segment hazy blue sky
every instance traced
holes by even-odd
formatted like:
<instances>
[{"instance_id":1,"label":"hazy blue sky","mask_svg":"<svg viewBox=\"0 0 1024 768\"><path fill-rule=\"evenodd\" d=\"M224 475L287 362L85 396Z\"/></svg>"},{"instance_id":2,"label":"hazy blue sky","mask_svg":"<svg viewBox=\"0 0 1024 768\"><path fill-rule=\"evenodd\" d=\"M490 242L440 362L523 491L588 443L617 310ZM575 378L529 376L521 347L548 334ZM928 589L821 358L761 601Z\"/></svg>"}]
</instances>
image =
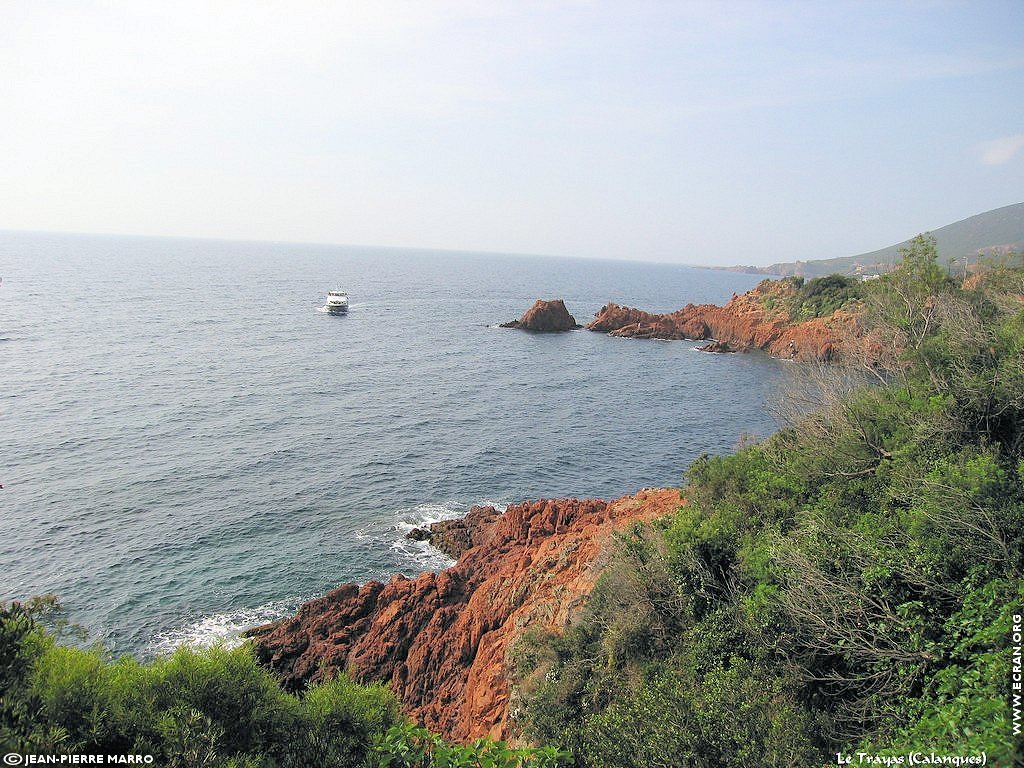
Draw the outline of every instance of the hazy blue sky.
<instances>
[{"instance_id":1,"label":"hazy blue sky","mask_svg":"<svg viewBox=\"0 0 1024 768\"><path fill-rule=\"evenodd\" d=\"M1024 1L996 2L465 2L107 2L0 1L0 229L82 231L430 247L723 264L830 257L872 250L985 210L1024 200Z\"/></svg>"}]
</instances>

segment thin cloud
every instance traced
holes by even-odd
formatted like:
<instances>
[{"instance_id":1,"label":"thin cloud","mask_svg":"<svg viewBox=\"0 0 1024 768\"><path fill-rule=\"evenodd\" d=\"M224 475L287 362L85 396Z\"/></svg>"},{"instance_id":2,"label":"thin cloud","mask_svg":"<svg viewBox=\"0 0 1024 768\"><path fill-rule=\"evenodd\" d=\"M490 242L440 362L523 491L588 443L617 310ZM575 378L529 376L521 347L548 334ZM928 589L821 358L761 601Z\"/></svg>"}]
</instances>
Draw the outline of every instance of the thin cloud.
<instances>
[{"instance_id":1,"label":"thin cloud","mask_svg":"<svg viewBox=\"0 0 1024 768\"><path fill-rule=\"evenodd\" d=\"M981 144L977 147L980 153L980 162L985 165L1002 165L1011 161L1024 147L1024 133L1015 135L998 138Z\"/></svg>"}]
</instances>

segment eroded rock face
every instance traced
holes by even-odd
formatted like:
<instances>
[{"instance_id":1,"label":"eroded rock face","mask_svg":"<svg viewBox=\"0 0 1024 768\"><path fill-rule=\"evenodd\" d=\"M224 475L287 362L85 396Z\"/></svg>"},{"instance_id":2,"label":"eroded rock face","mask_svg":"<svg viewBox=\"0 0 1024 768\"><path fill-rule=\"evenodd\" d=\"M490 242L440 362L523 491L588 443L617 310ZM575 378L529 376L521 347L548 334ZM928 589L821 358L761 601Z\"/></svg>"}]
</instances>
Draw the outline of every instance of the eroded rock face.
<instances>
[{"instance_id":1,"label":"eroded rock face","mask_svg":"<svg viewBox=\"0 0 1024 768\"><path fill-rule=\"evenodd\" d=\"M600 557L614 531L632 521L665 516L682 504L678 489L645 490L612 502L569 499L537 501L513 505L471 534L472 544L452 567L437 573L424 573L412 580L397 575L388 583L347 584L303 605L295 616L250 631L259 659L283 676L284 685L294 691L343 669L359 681L388 681L409 715L450 739L463 740L484 736L505 737L511 733L508 709L507 651L529 626L563 629L584 605L598 575Z\"/></svg>"},{"instance_id":2,"label":"eroded rock face","mask_svg":"<svg viewBox=\"0 0 1024 768\"><path fill-rule=\"evenodd\" d=\"M578 329L583 327L576 323L575 319L567 310L562 299L554 300L537 300L534 304L519 320L501 324L502 328L516 328L533 331L544 332L558 332Z\"/></svg>"},{"instance_id":3,"label":"eroded rock face","mask_svg":"<svg viewBox=\"0 0 1024 768\"><path fill-rule=\"evenodd\" d=\"M604 332L616 336L639 338L715 340L717 347L711 351L746 351L759 348L776 357L806 360L829 360L862 336L858 315L840 310L827 317L794 322L785 312L767 308L782 304L797 289L784 281L764 281L754 289L741 295L734 295L724 307L708 304L690 304L673 313L654 314L612 303L604 306L586 327L590 330Z\"/></svg>"}]
</instances>

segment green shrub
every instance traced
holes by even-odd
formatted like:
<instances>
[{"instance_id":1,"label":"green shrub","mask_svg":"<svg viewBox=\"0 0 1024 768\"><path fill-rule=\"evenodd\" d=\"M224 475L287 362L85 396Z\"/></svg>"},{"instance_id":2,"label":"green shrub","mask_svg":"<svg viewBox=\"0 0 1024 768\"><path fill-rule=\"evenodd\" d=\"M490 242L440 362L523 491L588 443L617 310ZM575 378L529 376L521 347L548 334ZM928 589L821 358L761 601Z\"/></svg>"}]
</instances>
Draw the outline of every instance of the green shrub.
<instances>
[{"instance_id":1,"label":"green shrub","mask_svg":"<svg viewBox=\"0 0 1024 768\"><path fill-rule=\"evenodd\" d=\"M393 726L376 741L370 764L374 768L555 768L572 765L572 756L553 747L537 748L513 748L501 741L477 740L468 745L452 744L425 729L408 724Z\"/></svg>"},{"instance_id":2,"label":"green shrub","mask_svg":"<svg viewBox=\"0 0 1024 768\"><path fill-rule=\"evenodd\" d=\"M378 737L402 721L396 700L386 687L379 685L361 686L344 677L337 677L310 690L301 701L305 724L302 732L308 744L308 748L320 764L342 766L361 766Z\"/></svg>"},{"instance_id":3,"label":"green shrub","mask_svg":"<svg viewBox=\"0 0 1024 768\"><path fill-rule=\"evenodd\" d=\"M800 320L830 316L836 311L863 297L862 283L856 278L835 274L813 279L800 285L790 308L791 317Z\"/></svg>"},{"instance_id":4,"label":"green shrub","mask_svg":"<svg viewBox=\"0 0 1024 768\"><path fill-rule=\"evenodd\" d=\"M322 766L333 768L359 768L363 766L435 766L439 768L553 768L570 763L570 756L552 748L511 748L502 742L481 740L467 746L452 744L404 721L395 698L384 685L358 685L343 675L313 687L299 697L286 692L256 660L249 647L195 649L179 648L172 655L143 664L128 657L111 661L102 648L81 649L59 645L43 628L39 619L56 604L52 597L0 608L0 746L15 752L133 754L153 755L156 764L178 768L254 768Z\"/></svg>"}]
</instances>

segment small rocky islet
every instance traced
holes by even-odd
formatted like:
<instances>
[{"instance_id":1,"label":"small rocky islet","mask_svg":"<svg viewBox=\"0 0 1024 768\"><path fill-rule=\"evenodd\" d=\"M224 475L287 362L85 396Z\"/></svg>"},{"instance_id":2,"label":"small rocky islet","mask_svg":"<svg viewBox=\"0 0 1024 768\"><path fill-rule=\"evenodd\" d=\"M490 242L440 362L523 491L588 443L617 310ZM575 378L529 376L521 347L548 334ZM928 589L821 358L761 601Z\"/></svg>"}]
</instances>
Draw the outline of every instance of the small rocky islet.
<instances>
[{"instance_id":1,"label":"small rocky islet","mask_svg":"<svg viewBox=\"0 0 1024 768\"><path fill-rule=\"evenodd\" d=\"M500 324L500 328L510 328L538 332L563 332L582 328L568 311L562 299L543 300L539 299L519 319Z\"/></svg>"}]
</instances>

